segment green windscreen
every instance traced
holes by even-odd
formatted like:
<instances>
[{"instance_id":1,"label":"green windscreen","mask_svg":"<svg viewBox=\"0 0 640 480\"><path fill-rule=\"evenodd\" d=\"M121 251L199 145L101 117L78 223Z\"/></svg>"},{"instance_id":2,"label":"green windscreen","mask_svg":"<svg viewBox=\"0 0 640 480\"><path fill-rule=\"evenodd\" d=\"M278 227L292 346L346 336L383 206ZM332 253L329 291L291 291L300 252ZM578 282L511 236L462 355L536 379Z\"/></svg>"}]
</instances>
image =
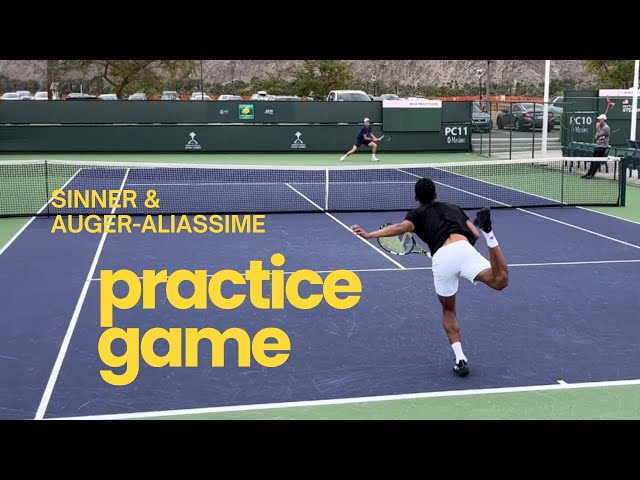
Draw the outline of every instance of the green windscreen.
<instances>
[{"instance_id":1,"label":"green windscreen","mask_svg":"<svg viewBox=\"0 0 640 480\"><path fill-rule=\"evenodd\" d=\"M422 99L416 100L396 100L383 102L383 128L385 132L427 132L440 131L442 119L442 103L438 101Z\"/></svg>"}]
</instances>

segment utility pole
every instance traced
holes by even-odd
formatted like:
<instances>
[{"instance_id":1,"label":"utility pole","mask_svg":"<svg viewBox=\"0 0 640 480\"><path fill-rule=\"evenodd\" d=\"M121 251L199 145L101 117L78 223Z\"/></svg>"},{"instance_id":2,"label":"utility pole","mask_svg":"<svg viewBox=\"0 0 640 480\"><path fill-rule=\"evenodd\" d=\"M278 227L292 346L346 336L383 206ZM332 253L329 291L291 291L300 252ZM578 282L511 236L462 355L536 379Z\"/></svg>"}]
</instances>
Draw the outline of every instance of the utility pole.
<instances>
[{"instance_id":1,"label":"utility pole","mask_svg":"<svg viewBox=\"0 0 640 480\"><path fill-rule=\"evenodd\" d=\"M200 60L200 90L202 94L201 99L202 100L204 100L204 93L203 74L203 60Z\"/></svg>"},{"instance_id":2,"label":"utility pole","mask_svg":"<svg viewBox=\"0 0 640 480\"><path fill-rule=\"evenodd\" d=\"M484 69L477 69L476 72L476 76L478 80L478 88L480 105L481 107L482 97L482 76L483 78L485 72Z\"/></svg>"},{"instance_id":3,"label":"utility pole","mask_svg":"<svg viewBox=\"0 0 640 480\"><path fill-rule=\"evenodd\" d=\"M487 60L486 77L486 93L485 95L488 102L490 99L490 92L491 72L490 70L491 66L492 60Z\"/></svg>"}]
</instances>

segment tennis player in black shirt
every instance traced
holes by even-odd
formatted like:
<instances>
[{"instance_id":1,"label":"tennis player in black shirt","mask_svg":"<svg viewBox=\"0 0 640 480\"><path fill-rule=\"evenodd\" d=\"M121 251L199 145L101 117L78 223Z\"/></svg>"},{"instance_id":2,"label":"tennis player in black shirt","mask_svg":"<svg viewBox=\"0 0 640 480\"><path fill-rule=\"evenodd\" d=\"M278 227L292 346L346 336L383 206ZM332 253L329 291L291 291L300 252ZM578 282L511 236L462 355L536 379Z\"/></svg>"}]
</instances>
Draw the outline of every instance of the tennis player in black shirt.
<instances>
[{"instance_id":1,"label":"tennis player in black shirt","mask_svg":"<svg viewBox=\"0 0 640 480\"><path fill-rule=\"evenodd\" d=\"M443 324L455 356L454 372L461 376L469 375L468 359L463 352L460 337L460 329L456 314L456 296L460 276L474 283L481 282L496 290L503 290L508 285L508 267L504 256L492 230L489 206L478 211L473 224L463 210L454 204L436 201L436 190L434 182L427 178L421 178L415 184L415 197L420 206L407 213L403 222L370 232L365 231L356 224L352 228L355 234L367 239L402 235L408 232L413 232L428 245L433 260L432 267L435 290L443 310ZM489 248L490 260L482 256L474 246L479 236L478 228L481 230Z\"/></svg>"}]
</instances>

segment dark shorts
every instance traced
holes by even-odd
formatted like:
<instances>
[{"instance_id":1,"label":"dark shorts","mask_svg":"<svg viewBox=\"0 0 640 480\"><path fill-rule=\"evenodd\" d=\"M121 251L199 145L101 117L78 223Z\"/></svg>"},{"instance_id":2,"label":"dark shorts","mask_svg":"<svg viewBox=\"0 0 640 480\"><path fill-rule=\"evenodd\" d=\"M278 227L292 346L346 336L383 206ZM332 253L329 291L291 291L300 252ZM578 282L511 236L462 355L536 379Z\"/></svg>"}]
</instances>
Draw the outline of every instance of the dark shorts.
<instances>
[{"instance_id":1,"label":"dark shorts","mask_svg":"<svg viewBox=\"0 0 640 480\"><path fill-rule=\"evenodd\" d=\"M355 146L358 148L363 145L368 146L371 142L372 141L364 140L365 139L361 140L357 139L356 140Z\"/></svg>"},{"instance_id":2,"label":"dark shorts","mask_svg":"<svg viewBox=\"0 0 640 480\"><path fill-rule=\"evenodd\" d=\"M596 146L596 148L594 150L594 157L604 157L607 150L607 146Z\"/></svg>"}]
</instances>

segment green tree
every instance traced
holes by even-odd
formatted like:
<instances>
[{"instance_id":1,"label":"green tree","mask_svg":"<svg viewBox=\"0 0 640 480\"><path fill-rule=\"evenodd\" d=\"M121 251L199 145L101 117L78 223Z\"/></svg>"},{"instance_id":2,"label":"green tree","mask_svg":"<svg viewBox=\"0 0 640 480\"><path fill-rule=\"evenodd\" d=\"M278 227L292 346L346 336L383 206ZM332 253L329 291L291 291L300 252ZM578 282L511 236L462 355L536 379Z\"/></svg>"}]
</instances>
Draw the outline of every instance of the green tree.
<instances>
[{"instance_id":1,"label":"green tree","mask_svg":"<svg viewBox=\"0 0 640 480\"><path fill-rule=\"evenodd\" d=\"M353 79L353 75L351 71L351 64L345 61L333 60L305 60L301 67L292 67L289 72L293 78L293 87L297 95L304 96L308 96L312 92L318 97L324 97L332 90L346 88Z\"/></svg>"},{"instance_id":2,"label":"green tree","mask_svg":"<svg viewBox=\"0 0 640 480\"><path fill-rule=\"evenodd\" d=\"M287 81L281 74L265 73L267 74L252 78L251 85L256 91L264 90L270 94L275 94L286 95L290 94L292 89L291 82Z\"/></svg>"},{"instance_id":3,"label":"green tree","mask_svg":"<svg viewBox=\"0 0 640 480\"><path fill-rule=\"evenodd\" d=\"M584 62L583 68L586 76L593 75L596 79L596 88L631 88L633 84L634 64L634 60L589 60Z\"/></svg>"},{"instance_id":4,"label":"green tree","mask_svg":"<svg viewBox=\"0 0 640 480\"><path fill-rule=\"evenodd\" d=\"M67 60L59 62L58 69L63 72L76 71L91 75L90 82L94 81L99 78L104 80L113 90L120 99L125 92L131 93L135 91L154 92L160 90L165 83L175 83L194 75L196 68L196 62L191 60Z\"/></svg>"}]
</instances>

